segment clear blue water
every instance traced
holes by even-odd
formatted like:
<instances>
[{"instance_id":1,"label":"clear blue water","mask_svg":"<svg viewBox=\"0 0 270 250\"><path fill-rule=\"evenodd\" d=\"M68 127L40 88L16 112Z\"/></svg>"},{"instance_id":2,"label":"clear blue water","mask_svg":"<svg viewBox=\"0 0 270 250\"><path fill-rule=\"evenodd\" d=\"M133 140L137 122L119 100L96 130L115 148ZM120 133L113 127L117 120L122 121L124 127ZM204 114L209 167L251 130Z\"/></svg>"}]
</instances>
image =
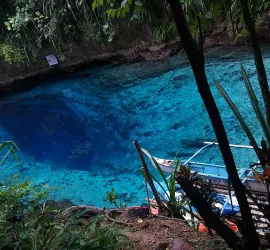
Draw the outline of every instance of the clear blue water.
<instances>
[{"instance_id":1,"label":"clear blue water","mask_svg":"<svg viewBox=\"0 0 270 250\"><path fill-rule=\"evenodd\" d=\"M104 200L106 191L114 187L123 202L131 205L144 203L145 193L143 179L140 173L140 163L132 141L138 137L141 146L149 150L153 155L163 158L174 158L176 154L185 159L202 146L203 141L216 141L215 136L208 117L196 87L192 72L185 57L175 57L164 61L136 63L119 66L106 66L89 70L68 78L42 84L30 91L10 96L0 101L0 140L14 140L23 152L24 164L20 167L8 160L2 167L0 178L19 172L22 178L30 178L34 184L47 184L52 187L58 187L51 193L51 198L59 200L66 198L77 204L88 204L102 207L109 205ZM234 50L212 50L206 54L206 67L207 75L225 125L230 142L236 144L249 144L247 139L233 115L213 85L213 77L221 82L246 118L258 140L262 135L247 96L241 75L239 60L245 66L256 91L260 95L253 61L247 49L242 48ZM245 167L256 159L252 151L238 150L234 152L238 167ZM211 149L197 159L218 164L223 163L218 150ZM265 65L270 76L270 58L266 47L265 51Z\"/></svg>"}]
</instances>

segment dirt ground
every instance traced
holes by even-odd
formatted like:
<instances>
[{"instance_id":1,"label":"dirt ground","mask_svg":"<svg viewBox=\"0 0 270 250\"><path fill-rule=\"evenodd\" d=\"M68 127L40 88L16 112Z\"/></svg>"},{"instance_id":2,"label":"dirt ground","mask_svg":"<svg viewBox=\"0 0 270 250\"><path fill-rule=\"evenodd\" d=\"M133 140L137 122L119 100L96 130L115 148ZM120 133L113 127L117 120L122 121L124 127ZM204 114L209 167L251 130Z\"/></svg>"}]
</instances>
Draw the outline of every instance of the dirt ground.
<instances>
[{"instance_id":1,"label":"dirt ground","mask_svg":"<svg viewBox=\"0 0 270 250\"><path fill-rule=\"evenodd\" d=\"M172 220L165 217L147 216L142 214L127 212L123 213L118 220L125 223L131 224L133 226L125 227L127 230L126 235L132 240L136 241L135 245L135 249L146 250L165 250L169 249L176 250L193 250L224 249L228 249L225 243L219 236L215 235L211 237L206 233L200 233L190 226L185 222L180 220Z\"/></svg>"}]
</instances>

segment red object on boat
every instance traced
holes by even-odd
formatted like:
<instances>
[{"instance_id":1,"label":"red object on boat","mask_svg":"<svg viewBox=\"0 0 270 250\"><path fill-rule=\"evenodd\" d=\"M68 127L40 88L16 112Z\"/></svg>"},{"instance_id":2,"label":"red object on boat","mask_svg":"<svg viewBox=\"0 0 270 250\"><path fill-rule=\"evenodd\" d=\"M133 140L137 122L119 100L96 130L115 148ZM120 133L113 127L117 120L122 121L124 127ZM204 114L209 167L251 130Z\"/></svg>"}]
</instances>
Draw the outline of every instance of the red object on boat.
<instances>
[{"instance_id":1,"label":"red object on boat","mask_svg":"<svg viewBox=\"0 0 270 250\"><path fill-rule=\"evenodd\" d=\"M151 214L156 215L158 215L159 214L158 207L154 208L155 207L151 207Z\"/></svg>"},{"instance_id":2,"label":"red object on boat","mask_svg":"<svg viewBox=\"0 0 270 250\"><path fill-rule=\"evenodd\" d=\"M225 220L226 225L232 230L235 232L238 232L238 228L235 223L231 222L232 221ZM199 223L197 229L200 232L208 232L208 228L206 227L204 223L200 222Z\"/></svg>"}]
</instances>

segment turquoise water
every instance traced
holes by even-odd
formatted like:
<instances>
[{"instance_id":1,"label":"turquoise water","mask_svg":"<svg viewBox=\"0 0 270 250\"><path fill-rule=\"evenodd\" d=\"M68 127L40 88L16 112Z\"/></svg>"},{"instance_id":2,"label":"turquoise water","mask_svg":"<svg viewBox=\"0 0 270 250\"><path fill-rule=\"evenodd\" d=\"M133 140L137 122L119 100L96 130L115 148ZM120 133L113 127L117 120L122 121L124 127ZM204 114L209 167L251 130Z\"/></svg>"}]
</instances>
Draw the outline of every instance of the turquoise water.
<instances>
[{"instance_id":1,"label":"turquoise water","mask_svg":"<svg viewBox=\"0 0 270 250\"><path fill-rule=\"evenodd\" d=\"M216 141L210 122L196 87L192 72L185 56L171 58L161 62L147 62L97 68L91 69L71 77L43 84L30 91L8 97L0 101L0 140L14 140L22 150L24 158L23 166L19 167L9 158L2 167L0 178L19 172L22 178L30 178L34 184L46 184L57 189L52 192L51 197L58 200L66 198L77 204L88 204L102 207L110 205L104 201L106 191L114 187L122 201L130 205L144 203L145 193L143 179L140 173L140 163L133 142L137 137L142 147L147 149L154 155L161 158L174 158L176 154L185 159L190 156L203 145L203 141ZM246 48L224 50L221 54L218 49L207 52L206 67L207 75L225 125L231 143L248 145L248 141L235 118L213 85L213 77L220 81L246 118L256 136L259 140L262 134L252 111L240 72L240 61L245 66L255 90L260 94L253 61ZM234 153L238 167L245 167L256 160L252 151L237 149ZM218 149L210 149L197 159L207 162L223 164ZM270 58L265 48L265 62L268 74L270 73Z\"/></svg>"}]
</instances>

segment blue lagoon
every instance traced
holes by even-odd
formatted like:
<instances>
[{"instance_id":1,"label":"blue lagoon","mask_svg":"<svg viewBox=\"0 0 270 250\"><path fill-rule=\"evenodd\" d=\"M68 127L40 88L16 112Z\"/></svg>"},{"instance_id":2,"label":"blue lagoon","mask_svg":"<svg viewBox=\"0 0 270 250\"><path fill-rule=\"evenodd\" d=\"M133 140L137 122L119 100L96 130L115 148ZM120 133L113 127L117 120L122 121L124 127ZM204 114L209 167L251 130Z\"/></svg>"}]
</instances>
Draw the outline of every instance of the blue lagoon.
<instances>
[{"instance_id":1,"label":"blue lagoon","mask_svg":"<svg viewBox=\"0 0 270 250\"><path fill-rule=\"evenodd\" d=\"M111 65L95 68L64 78L44 83L29 91L6 97L0 101L0 141L9 140L15 141L23 153L23 164L20 168L10 157L2 166L0 174L1 179L19 172L21 178L28 178L35 184L45 184L55 188L50 197L57 200L68 199L77 204L87 204L101 207L110 205L104 200L106 192L114 188L123 202L129 205L144 203L145 194L143 178L140 172L140 163L132 141L138 137L141 146L148 149L152 154L161 158L174 158L176 154L185 159L202 146L203 141L216 141L215 136L195 83L191 68L184 56L176 57L163 61L134 63L117 66ZM230 142L236 144L248 144L248 140L232 113L213 85L213 78L219 80L239 108L258 139L262 136L246 92L240 70L240 60L246 69L256 92L260 95L254 63L246 48L227 49L226 53L218 54L218 48L206 53L206 69L208 78L226 128ZM249 163L256 160L255 155L250 151L238 149L233 151L238 167L247 167ZM202 161L223 164L218 148L200 156ZM265 53L265 65L270 76L270 55Z\"/></svg>"}]
</instances>

